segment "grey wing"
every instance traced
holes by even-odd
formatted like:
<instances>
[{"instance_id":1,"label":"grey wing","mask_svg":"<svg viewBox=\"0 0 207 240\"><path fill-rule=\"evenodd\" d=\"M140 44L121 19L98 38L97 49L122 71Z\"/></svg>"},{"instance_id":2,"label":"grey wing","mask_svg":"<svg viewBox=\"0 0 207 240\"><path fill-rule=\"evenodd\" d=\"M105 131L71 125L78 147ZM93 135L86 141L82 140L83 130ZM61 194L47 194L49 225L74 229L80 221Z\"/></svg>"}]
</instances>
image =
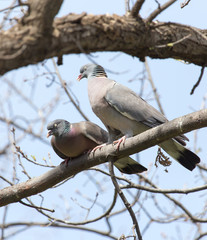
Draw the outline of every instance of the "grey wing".
<instances>
[{"instance_id":1,"label":"grey wing","mask_svg":"<svg viewBox=\"0 0 207 240\"><path fill-rule=\"evenodd\" d=\"M117 83L113 85L113 87L108 90L105 96L106 101L114 108L122 114L132 120L138 121L143 123L149 127L154 127L159 125L167 121L169 121L162 114L153 107L150 105L140 97L134 92L128 88L124 86Z\"/></svg>"},{"instance_id":2,"label":"grey wing","mask_svg":"<svg viewBox=\"0 0 207 240\"><path fill-rule=\"evenodd\" d=\"M79 124L82 124L82 132L86 137L95 142L98 144L102 144L107 142L108 140L108 133L103 129L97 125L91 122L87 121L86 122L82 122Z\"/></svg>"}]
</instances>

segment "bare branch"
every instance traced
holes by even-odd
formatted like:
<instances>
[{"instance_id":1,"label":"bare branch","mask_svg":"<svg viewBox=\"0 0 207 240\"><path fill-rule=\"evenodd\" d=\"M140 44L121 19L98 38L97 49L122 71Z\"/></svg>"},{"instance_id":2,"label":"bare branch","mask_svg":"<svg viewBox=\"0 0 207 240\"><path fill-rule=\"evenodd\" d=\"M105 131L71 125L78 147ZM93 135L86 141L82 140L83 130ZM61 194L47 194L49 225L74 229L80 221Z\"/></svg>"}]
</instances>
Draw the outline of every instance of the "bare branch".
<instances>
[{"instance_id":1,"label":"bare branch","mask_svg":"<svg viewBox=\"0 0 207 240\"><path fill-rule=\"evenodd\" d=\"M156 22L145 24L141 21L134 21L131 17L112 15L89 15L84 13L80 14L70 14L64 17L54 20L52 35L42 35L37 32L27 24L23 25L19 23L12 28L6 31L0 32L0 75L12 70L30 64L34 64L55 56L61 56L65 54L78 53L90 53L98 51L120 51L142 59L146 56L154 58L173 58L180 59L202 66L207 61L205 31L181 24L171 23L158 23ZM191 33L190 39L186 39L175 46L163 49L155 48L155 46L166 45L178 41ZM26 46L23 52L21 52L22 46ZM116 35L116 43L114 41ZM186 51L182 51L184 47ZM94 46L94 41L97 43Z\"/></svg>"},{"instance_id":2,"label":"bare branch","mask_svg":"<svg viewBox=\"0 0 207 240\"><path fill-rule=\"evenodd\" d=\"M190 93L191 96L193 94L195 90L198 86L199 85L201 80L204 73L204 70L206 66L205 64L204 66L202 66L201 70L200 75L197 82L196 83L193 87Z\"/></svg>"},{"instance_id":3,"label":"bare branch","mask_svg":"<svg viewBox=\"0 0 207 240\"><path fill-rule=\"evenodd\" d=\"M11 10L15 8L15 7L19 7L15 5L16 1L17 0L13 0L13 1L9 7L7 8L1 9L0 12L2 12L8 10L8 13L7 11L5 18L4 16L4 20L0 23L0 29L2 29L4 25L5 20L8 18L11 13Z\"/></svg>"},{"instance_id":4,"label":"bare branch","mask_svg":"<svg viewBox=\"0 0 207 240\"><path fill-rule=\"evenodd\" d=\"M134 137L127 139L124 146L120 145L119 151L117 154L116 146L110 144L93 153L88 156L87 154L77 158L69 163L67 167L64 165L60 165L44 174L38 177L33 178L25 182L9 187L5 188L0 191L0 206L3 206L13 202L17 202L23 198L39 193L53 186L67 178L89 168L107 161L106 156L110 156L119 158L121 157L130 155L148 148L157 144L165 140L196 129L202 128L207 126L207 108L194 113L189 114L166 123L152 129L146 131Z\"/></svg>"},{"instance_id":5,"label":"bare branch","mask_svg":"<svg viewBox=\"0 0 207 240\"><path fill-rule=\"evenodd\" d=\"M202 190L206 190L207 189L207 185L205 185L198 187L187 189L182 189L184 190L178 189L167 189L151 188L137 184L135 184L132 182L131 181L129 185L120 185L121 189L126 189L135 188L146 191L156 193L167 193L174 194L172 193L179 194L187 194L197 192Z\"/></svg>"},{"instance_id":6,"label":"bare branch","mask_svg":"<svg viewBox=\"0 0 207 240\"><path fill-rule=\"evenodd\" d=\"M128 14L129 10L129 0L125 0L125 14Z\"/></svg>"},{"instance_id":7,"label":"bare branch","mask_svg":"<svg viewBox=\"0 0 207 240\"><path fill-rule=\"evenodd\" d=\"M120 188L116 179L113 168L113 158L110 157L109 160L109 171L111 175L111 178L115 188L127 209L131 217L133 223L136 230L137 235L139 240L142 240L142 236L140 230L139 225L133 210L132 209L131 205L130 205L121 189Z\"/></svg>"},{"instance_id":8,"label":"bare branch","mask_svg":"<svg viewBox=\"0 0 207 240\"><path fill-rule=\"evenodd\" d=\"M4 228L5 230L4 226L6 222L6 219L8 210L8 206L7 205L4 209L3 219L2 223L3 227L1 229L1 239L3 240L4 238Z\"/></svg>"},{"instance_id":9,"label":"bare branch","mask_svg":"<svg viewBox=\"0 0 207 240\"><path fill-rule=\"evenodd\" d=\"M206 236L207 236L207 232L205 232L201 234L196 238L195 239L195 240L199 240Z\"/></svg>"},{"instance_id":10,"label":"bare branch","mask_svg":"<svg viewBox=\"0 0 207 240\"><path fill-rule=\"evenodd\" d=\"M130 13L131 16L135 18L138 17L139 12L145 0L137 0L132 9Z\"/></svg>"},{"instance_id":11,"label":"bare branch","mask_svg":"<svg viewBox=\"0 0 207 240\"><path fill-rule=\"evenodd\" d=\"M145 58L145 62L144 62L148 77L148 79L151 85L153 92L155 96L156 101L158 105L160 112L164 115L165 115L164 112L163 107L162 109L161 103L159 99L159 95L157 94L157 90L153 81L150 70L148 63L147 58Z\"/></svg>"},{"instance_id":12,"label":"bare branch","mask_svg":"<svg viewBox=\"0 0 207 240\"><path fill-rule=\"evenodd\" d=\"M178 0L170 0L164 4L156 9L154 12L152 12L146 20L146 22L150 22L155 18L162 12L167 8L173 4L173 3L177 1Z\"/></svg>"},{"instance_id":13,"label":"bare branch","mask_svg":"<svg viewBox=\"0 0 207 240\"><path fill-rule=\"evenodd\" d=\"M165 193L163 193L165 197L172 201L173 203L181 209L182 209L182 210L192 222L196 222L205 223L207 222L207 219L203 219L195 217L182 203L169 195ZM157 189L157 186L148 179L147 179L143 176L142 176L148 184L149 184L156 189Z\"/></svg>"},{"instance_id":14,"label":"bare branch","mask_svg":"<svg viewBox=\"0 0 207 240\"><path fill-rule=\"evenodd\" d=\"M171 47L170 48L176 45L177 44L178 44L184 41L190 37L192 35L190 34L187 35L178 40L174 42L161 45L156 46L156 48L164 48L169 47L167 48Z\"/></svg>"},{"instance_id":15,"label":"bare branch","mask_svg":"<svg viewBox=\"0 0 207 240\"><path fill-rule=\"evenodd\" d=\"M33 208L36 208L42 210L51 212L55 212L55 211L53 208L52 210L50 209L37 206L34 206L26 203L21 200L19 202L23 205Z\"/></svg>"},{"instance_id":16,"label":"bare branch","mask_svg":"<svg viewBox=\"0 0 207 240\"><path fill-rule=\"evenodd\" d=\"M48 211L48 209L45 209L41 207L36 206L29 198L26 198L27 200L30 204L29 206L34 208L40 213L44 216L48 218L52 222L64 224L68 225L77 226L84 225L95 222L101 219L106 218L107 220L107 218L114 207L116 202L117 197L117 193L115 191L114 196L114 198L113 198L111 206L101 215L95 218L88 220L87 220L80 222L73 222L57 218L54 217L44 212L46 211L44 210ZM110 228L109 224L107 224L109 227L109 231L110 233ZM21 201L20 203L22 203Z\"/></svg>"},{"instance_id":17,"label":"bare branch","mask_svg":"<svg viewBox=\"0 0 207 240\"><path fill-rule=\"evenodd\" d=\"M3 117L0 117L0 121L1 121L14 126L16 128L24 132L25 133L27 133L32 136L47 144L48 144L48 141L43 138L38 134L34 133L30 127L29 125L28 128L25 128L11 120Z\"/></svg>"},{"instance_id":18,"label":"bare branch","mask_svg":"<svg viewBox=\"0 0 207 240\"><path fill-rule=\"evenodd\" d=\"M98 234L103 236L108 237L112 239L117 240L117 238L109 233L100 230L100 231L96 229L88 228L80 226L71 226L63 224L60 224L48 222L14 222L15 223L10 223L2 225L3 224L0 224L0 228L4 227L5 229L17 226L29 226L27 227L35 226L39 226L52 227L57 228L74 229L81 230Z\"/></svg>"},{"instance_id":19,"label":"bare branch","mask_svg":"<svg viewBox=\"0 0 207 240\"><path fill-rule=\"evenodd\" d=\"M186 0L182 3L181 4L181 8L183 8L188 5L191 0Z\"/></svg>"},{"instance_id":20,"label":"bare branch","mask_svg":"<svg viewBox=\"0 0 207 240\"><path fill-rule=\"evenodd\" d=\"M52 60L53 64L57 75L61 84L61 85L63 88L66 94L74 106L81 115L85 120L89 121L88 117L84 114L80 107L75 101L69 92L67 88L67 84L66 83L62 78L59 71L57 66L53 58Z\"/></svg>"}]
</instances>

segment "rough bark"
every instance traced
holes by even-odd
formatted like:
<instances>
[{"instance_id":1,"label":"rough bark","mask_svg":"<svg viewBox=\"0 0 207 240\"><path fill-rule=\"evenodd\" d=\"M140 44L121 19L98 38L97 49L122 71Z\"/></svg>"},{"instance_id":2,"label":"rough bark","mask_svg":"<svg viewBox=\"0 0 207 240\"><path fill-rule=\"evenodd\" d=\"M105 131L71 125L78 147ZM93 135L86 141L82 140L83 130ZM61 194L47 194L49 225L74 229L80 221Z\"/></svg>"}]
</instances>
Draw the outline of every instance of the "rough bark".
<instances>
[{"instance_id":1,"label":"rough bark","mask_svg":"<svg viewBox=\"0 0 207 240\"><path fill-rule=\"evenodd\" d=\"M167 22L165 23L155 22L149 23L140 18L133 18L130 14L129 16L107 15L90 15L85 13L79 14L70 14L61 18L53 20L63 1L59 0L50 1L48 0L38 0L34 1L30 0L28 3L29 8L28 12L15 26L8 30L0 32L0 73L1 75L11 70L24 66L37 63L49 58L66 54L77 53L88 53L100 51L120 51L139 58L142 60L145 56L162 59L173 58L182 60L202 66L207 62L207 30L202 30L180 24Z\"/></svg>"},{"instance_id":2,"label":"rough bark","mask_svg":"<svg viewBox=\"0 0 207 240\"><path fill-rule=\"evenodd\" d=\"M165 140L187 132L207 126L207 109L186 115L144 132L134 137L127 139L124 146L120 145L120 149L118 153L115 146L110 144L97 151L93 154L88 155L90 156L85 155L75 159L69 162L68 167L63 166L65 165L60 165L44 174L40 176L31 179L25 182L5 188L0 191L0 206L4 206L10 203L17 202L26 197L42 192L67 178L72 176L82 171L99 164L103 163L107 161L107 156L118 157L123 156L127 156L143 150L153 146Z\"/></svg>"}]
</instances>

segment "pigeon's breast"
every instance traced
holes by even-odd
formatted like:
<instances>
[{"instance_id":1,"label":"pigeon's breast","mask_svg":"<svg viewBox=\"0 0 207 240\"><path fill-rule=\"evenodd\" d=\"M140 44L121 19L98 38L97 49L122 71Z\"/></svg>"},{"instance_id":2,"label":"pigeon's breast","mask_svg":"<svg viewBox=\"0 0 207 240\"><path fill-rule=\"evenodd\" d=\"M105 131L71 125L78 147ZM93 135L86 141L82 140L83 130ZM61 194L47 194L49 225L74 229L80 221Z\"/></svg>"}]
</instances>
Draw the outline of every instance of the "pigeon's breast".
<instances>
[{"instance_id":1,"label":"pigeon's breast","mask_svg":"<svg viewBox=\"0 0 207 240\"><path fill-rule=\"evenodd\" d=\"M55 144L55 145L59 151L65 155L65 156L72 157L72 158L81 155L86 152L90 149L94 148L97 144L89 139L87 139L84 135L80 134L69 134L71 135L63 136L58 139L57 137Z\"/></svg>"},{"instance_id":2,"label":"pigeon's breast","mask_svg":"<svg viewBox=\"0 0 207 240\"><path fill-rule=\"evenodd\" d=\"M108 103L106 102L105 97L107 90L112 87L114 83L113 81L102 77L98 78L92 77L94 78L90 78L88 82L88 93L89 99L92 109L97 116L99 116L103 110L107 110Z\"/></svg>"}]
</instances>

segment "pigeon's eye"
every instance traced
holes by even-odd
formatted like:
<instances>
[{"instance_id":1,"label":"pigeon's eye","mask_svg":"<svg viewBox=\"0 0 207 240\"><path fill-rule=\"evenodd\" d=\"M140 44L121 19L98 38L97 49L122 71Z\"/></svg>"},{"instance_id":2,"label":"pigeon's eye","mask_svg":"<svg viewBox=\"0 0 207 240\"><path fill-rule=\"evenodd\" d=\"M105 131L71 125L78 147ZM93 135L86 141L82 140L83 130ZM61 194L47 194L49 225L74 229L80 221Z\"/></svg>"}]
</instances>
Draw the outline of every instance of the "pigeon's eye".
<instances>
[{"instance_id":1,"label":"pigeon's eye","mask_svg":"<svg viewBox=\"0 0 207 240\"><path fill-rule=\"evenodd\" d=\"M54 127L57 127L57 124L55 122Z\"/></svg>"}]
</instances>

